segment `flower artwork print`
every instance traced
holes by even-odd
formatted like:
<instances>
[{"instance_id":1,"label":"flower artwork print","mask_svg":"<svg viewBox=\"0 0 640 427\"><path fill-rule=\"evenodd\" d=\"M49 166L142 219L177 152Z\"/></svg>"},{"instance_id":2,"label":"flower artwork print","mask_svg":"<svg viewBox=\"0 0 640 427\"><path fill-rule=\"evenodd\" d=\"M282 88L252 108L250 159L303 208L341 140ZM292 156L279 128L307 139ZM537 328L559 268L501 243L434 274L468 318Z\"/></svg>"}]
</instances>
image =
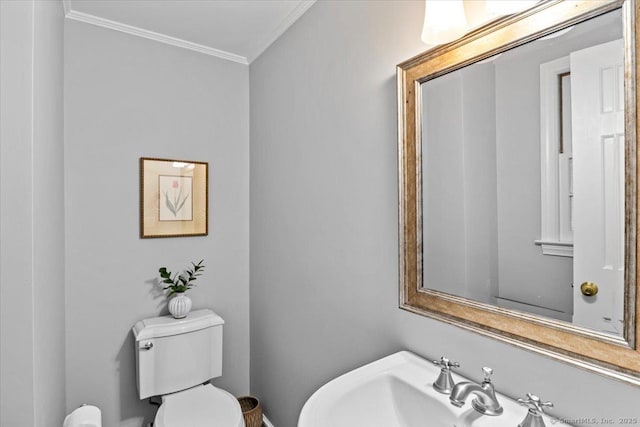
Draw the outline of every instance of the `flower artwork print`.
<instances>
[{"instance_id":1,"label":"flower artwork print","mask_svg":"<svg viewBox=\"0 0 640 427\"><path fill-rule=\"evenodd\" d=\"M198 236L208 236L208 162L140 157L140 238Z\"/></svg>"},{"instance_id":2,"label":"flower artwork print","mask_svg":"<svg viewBox=\"0 0 640 427\"><path fill-rule=\"evenodd\" d=\"M190 221L193 219L192 196L192 182L193 178L189 176L181 176L159 175L159 221Z\"/></svg>"}]
</instances>

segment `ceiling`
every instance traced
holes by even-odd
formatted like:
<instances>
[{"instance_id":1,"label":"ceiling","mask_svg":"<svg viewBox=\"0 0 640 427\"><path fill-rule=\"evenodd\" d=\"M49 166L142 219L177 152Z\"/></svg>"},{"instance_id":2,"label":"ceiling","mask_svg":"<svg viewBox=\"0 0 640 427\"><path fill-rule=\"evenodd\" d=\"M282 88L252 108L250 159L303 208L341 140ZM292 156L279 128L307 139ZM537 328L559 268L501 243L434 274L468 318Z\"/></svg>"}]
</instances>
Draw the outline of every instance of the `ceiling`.
<instances>
[{"instance_id":1,"label":"ceiling","mask_svg":"<svg viewBox=\"0 0 640 427\"><path fill-rule=\"evenodd\" d=\"M257 57L295 22L316 0L63 0L67 18L92 24L178 46L240 63L248 64Z\"/></svg>"}]
</instances>

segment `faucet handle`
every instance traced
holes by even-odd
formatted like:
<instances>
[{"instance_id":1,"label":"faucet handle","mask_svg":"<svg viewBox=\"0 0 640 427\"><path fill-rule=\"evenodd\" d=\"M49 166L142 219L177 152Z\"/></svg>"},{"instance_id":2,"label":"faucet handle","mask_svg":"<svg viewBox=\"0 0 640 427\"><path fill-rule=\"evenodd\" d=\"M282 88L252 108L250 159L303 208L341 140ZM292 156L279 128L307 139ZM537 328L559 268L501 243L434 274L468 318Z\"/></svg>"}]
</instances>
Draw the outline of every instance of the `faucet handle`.
<instances>
[{"instance_id":1,"label":"faucet handle","mask_svg":"<svg viewBox=\"0 0 640 427\"><path fill-rule=\"evenodd\" d=\"M461 365L457 362L452 362L446 357L442 356L440 360L432 360L433 364L440 367L440 372L438 377L433 384L433 388L437 391L444 394L450 394L455 384L451 374L451 368L458 367Z\"/></svg>"},{"instance_id":2,"label":"faucet handle","mask_svg":"<svg viewBox=\"0 0 640 427\"><path fill-rule=\"evenodd\" d=\"M484 376L484 377L483 383L491 383L491 378L490 378L493 373L493 369L489 367L483 367L482 369Z\"/></svg>"},{"instance_id":3,"label":"faucet handle","mask_svg":"<svg viewBox=\"0 0 640 427\"><path fill-rule=\"evenodd\" d=\"M444 370L449 370L452 368L457 368L461 365L457 362L453 362L444 356L443 356L438 360L434 360L431 362L435 365L440 367Z\"/></svg>"},{"instance_id":4,"label":"faucet handle","mask_svg":"<svg viewBox=\"0 0 640 427\"><path fill-rule=\"evenodd\" d=\"M555 405L551 402L542 402L538 396L528 393L527 394L527 399L520 398L516 401L521 405L529 408L530 411L538 415L545 412L544 408L548 407L552 408Z\"/></svg>"}]
</instances>

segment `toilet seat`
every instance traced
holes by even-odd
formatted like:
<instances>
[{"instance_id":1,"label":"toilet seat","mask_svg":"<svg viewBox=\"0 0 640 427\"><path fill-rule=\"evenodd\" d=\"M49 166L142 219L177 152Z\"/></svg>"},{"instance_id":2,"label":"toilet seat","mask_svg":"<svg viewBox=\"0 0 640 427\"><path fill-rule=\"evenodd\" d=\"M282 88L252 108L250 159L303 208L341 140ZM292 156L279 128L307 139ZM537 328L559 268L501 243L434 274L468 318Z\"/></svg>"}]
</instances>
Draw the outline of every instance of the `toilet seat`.
<instances>
[{"instance_id":1,"label":"toilet seat","mask_svg":"<svg viewBox=\"0 0 640 427\"><path fill-rule=\"evenodd\" d=\"M157 412L154 422L154 427L245 427L243 416L238 400L231 394L210 384L195 387L179 392L163 396L163 402Z\"/></svg>"}]
</instances>

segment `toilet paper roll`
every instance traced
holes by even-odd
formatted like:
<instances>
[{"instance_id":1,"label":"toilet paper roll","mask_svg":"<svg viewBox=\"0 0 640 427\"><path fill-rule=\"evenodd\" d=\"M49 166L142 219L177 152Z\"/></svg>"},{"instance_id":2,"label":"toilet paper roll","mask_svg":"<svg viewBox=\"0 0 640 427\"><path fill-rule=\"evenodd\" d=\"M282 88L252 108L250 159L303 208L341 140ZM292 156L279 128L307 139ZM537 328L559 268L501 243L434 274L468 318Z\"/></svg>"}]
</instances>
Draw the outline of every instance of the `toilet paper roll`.
<instances>
[{"instance_id":1,"label":"toilet paper roll","mask_svg":"<svg viewBox=\"0 0 640 427\"><path fill-rule=\"evenodd\" d=\"M101 412L98 407L90 405L85 405L79 408L78 408L68 415L67 416L64 421L63 427L102 427L101 416Z\"/></svg>"}]
</instances>

